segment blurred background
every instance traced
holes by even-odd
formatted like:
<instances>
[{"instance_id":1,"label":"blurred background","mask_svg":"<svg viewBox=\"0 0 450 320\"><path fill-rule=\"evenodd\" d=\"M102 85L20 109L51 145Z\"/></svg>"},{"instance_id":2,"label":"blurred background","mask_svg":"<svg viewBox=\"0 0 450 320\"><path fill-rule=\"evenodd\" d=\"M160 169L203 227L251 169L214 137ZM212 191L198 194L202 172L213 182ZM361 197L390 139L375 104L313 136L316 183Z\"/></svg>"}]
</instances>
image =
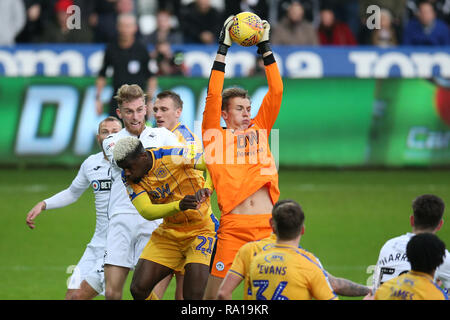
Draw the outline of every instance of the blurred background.
<instances>
[{"instance_id":1,"label":"blurred background","mask_svg":"<svg viewBox=\"0 0 450 320\"><path fill-rule=\"evenodd\" d=\"M279 165L281 197L297 199L304 206L307 217L308 234L302 242L305 247L317 254L331 273L364 283L368 276L366 268L375 263L379 249L387 238L409 231L410 202L419 194L434 192L450 204L450 0L421 1L417 0L127 0L0 0L0 169L1 223L5 228L0 234L0 265L4 277L0 282L0 298L27 298L58 299L64 296L68 266L77 262L94 229L95 213L92 194L85 193L78 204L58 210L69 214L41 216L42 225L32 232L25 228L25 215L35 203L68 186L82 161L89 155L100 151L95 139L98 122L107 116L116 83L122 80L105 53L120 49L123 43L141 43L148 52L148 60L121 59L130 74L145 70L148 78L156 80L155 92L169 88L179 93L184 102L182 121L199 135L209 74L217 47L216 41L224 20L231 14L250 10L271 23L271 42L284 83L283 103L271 137L272 149ZM228 51L225 86L241 86L248 90L252 99L252 111L255 115L267 89L267 82L255 47L244 47L234 44ZM445 224L439 235L450 244L449 230ZM353 246L350 252L337 251L335 246L346 247ZM104 79L106 86L98 87L99 79ZM104 112L96 112L99 101ZM134 16L130 21L119 17ZM17 286L19 277L25 284ZM155 123L150 114L149 123Z\"/></svg>"}]
</instances>

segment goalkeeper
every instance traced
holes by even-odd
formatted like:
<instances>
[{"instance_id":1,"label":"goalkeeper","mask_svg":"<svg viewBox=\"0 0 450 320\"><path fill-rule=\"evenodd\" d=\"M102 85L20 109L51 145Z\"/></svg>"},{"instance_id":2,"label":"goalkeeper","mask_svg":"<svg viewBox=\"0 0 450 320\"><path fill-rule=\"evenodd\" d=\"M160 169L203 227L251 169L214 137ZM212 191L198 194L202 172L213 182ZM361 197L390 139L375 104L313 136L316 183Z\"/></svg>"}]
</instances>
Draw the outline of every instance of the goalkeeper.
<instances>
[{"instance_id":1,"label":"goalkeeper","mask_svg":"<svg viewBox=\"0 0 450 320\"><path fill-rule=\"evenodd\" d=\"M274 159L269 148L268 137L275 122L282 102L283 84L269 41L270 24L263 20L264 32L258 45L258 52L262 57L269 88L255 118L251 119L251 102L247 91L240 88L229 88L223 91L226 54L232 43L228 32L235 16L231 16L225 22L219 37L219 46L211 72L202 124L202 137L205 149L205 160L216 191L221 216L214 256L212 260L208 282L204 299L215 299L219 287L240 247L247 242L267 238L271 233L271 227L269 223L273 206L279 199L278 174ZM226 124L226 128L220 127L221 115Z\"/></svg>"}]
</instances>

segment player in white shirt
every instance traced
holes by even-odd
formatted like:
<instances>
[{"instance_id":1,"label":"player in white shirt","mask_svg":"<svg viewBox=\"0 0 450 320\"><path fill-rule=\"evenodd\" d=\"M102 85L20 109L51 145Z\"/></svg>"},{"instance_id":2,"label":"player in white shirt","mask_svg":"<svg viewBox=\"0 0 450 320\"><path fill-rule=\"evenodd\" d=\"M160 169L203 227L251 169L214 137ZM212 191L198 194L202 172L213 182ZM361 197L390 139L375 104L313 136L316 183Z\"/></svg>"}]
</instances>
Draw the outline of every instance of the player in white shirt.
<instances>
[{"instance_id":1,"label":"player in white shirt","mask_svg":"<svg viewBox=\"0 0 450 320\"><path fill-rule=\"evenodd\" d=\"M90 156L82 163L77 175L68 188L36 204L27 216L26 222L31 229L35 228L34 219L44 210L54 209L64 207L77 201L86 189L91 185L95 196L96 218L96 226L94 234L85 251L82 257L75 268L68 284L68 288L65 299L91 299L99 294L103 294L105 288L104 283L103 261L105 252L106 238L108 223L108 216L107 212L111 186L111 167L104 152L100 152ZM97 138L98 143L101 147L104 139L111 134L118 132L122 129L122 124L116 117L109 117L99 123Z\"/></svg>"},{"instance_id":2,"label":"player in white shirt","mask_svg":"<svg viewBox=\"0 0 450 320\"><path fill-rule=\"evenodd\" d=\"M406 256L406 247L409 241L414 235L425 232L436 233L443 226L443 217L445 206L444 202L438 197L434 195L426 194L418 197L414 200L412 206L413 214L410 218L410 223L413 231L389 240L385 243L380 252L374 275L374 288L373 292L375 292L379 285L391 279L411 270L410 264ZM450 287L450 255L447 249L444 261L437 269L435 275L435 279L440 281L447 292Z\"/></svg>"},{"instance_id":3,"label":"player in white shirt","mask_svg":"<svg viewBox=\"0 0 450 320\"><path fill-rule=\"evenodd\" d=\"M135 136L140 139L144 147L181 146L174 134L165 128L151 128L145 126L147 108L144 93L138 85L123 85L118 91L115 97L119 106L117 113L124 123L124 129L104 140L103 145L106 154L112 165L112 178L111 197L108 210L110 220L106 243L105 270L106 289L105 294L106 299L121 299L125 282L129 272L134 268L143 249L149 240L152 233L162 221L162 219L151 221L145 219L140 215L131 202L121 178L122 169L118 167L113 158L113 150L116 142L120 139L127 136ZM162 296L159 291L156 296Z\"/></svg>"}]
</instances>

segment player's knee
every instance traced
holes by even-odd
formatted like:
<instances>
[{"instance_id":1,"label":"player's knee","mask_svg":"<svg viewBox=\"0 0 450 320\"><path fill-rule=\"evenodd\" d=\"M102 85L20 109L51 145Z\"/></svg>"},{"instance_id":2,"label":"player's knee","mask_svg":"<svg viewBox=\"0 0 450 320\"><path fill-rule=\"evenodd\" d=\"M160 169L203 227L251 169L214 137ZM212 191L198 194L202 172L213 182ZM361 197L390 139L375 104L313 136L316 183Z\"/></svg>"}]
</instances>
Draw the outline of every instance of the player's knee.
<instances>
[{"instance_id":1,"label":"player's knee","mask_svg":"<svg viewBox=\"0 0 450 320\"><path fill-rule=\"evenodd\" d=\"M130 290L131 294L135 300L144 300L149 296L151 292L152 291L147 288L144 288L137 283L133 281L132 282L130 286Z\"/></svg>"},{"instance_id":2,"label":"player's knee","mask_svg":"<svg viewBox=\"0 0 450 320\"><path fill-rule=\"evenodd\" d=\"M112 288L106 288L105 292L105 296L106 300L121 300L122 296L122 292L114 289Z\"/></svg>"},{"instance_id":3,"label":"player's knee","mask_svg":"<svg viewBox=\"0 0 450 320\"><path fill-rule=\"evenodd\" d=\"M187 289L185 285L185 289L183 291L183 298L186 300L202 300L205 292L205 290L204 286L189 286Z\"/></svg>"},{"instance_id":4,"label":"player's knee","mask_svg":"<svg viewBox=\"0 0 450 320\"><path fill-rule=\"evenodd\" d=\"M75 290L70 290L66 293L65 300L79 300L77 296L77 291Z\"/></svg>"}]
</instances>

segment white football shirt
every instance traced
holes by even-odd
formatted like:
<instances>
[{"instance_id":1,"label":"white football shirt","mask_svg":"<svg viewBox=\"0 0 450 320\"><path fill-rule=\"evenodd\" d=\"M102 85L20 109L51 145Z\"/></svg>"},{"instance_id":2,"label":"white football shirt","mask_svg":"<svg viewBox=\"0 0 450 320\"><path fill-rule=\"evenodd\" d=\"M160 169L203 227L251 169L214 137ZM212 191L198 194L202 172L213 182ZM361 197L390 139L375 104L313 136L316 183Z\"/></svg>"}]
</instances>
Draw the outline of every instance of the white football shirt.
<instances>
[{"instance_id":1,"label":"white football shirt","mask_svg":"<svg viewBox=\"0 0 450 320\"><path fill-rule=\"evenodd\" d=\"M379 273L379 277L375 276L375 282L383 283L404 273L408 272L411 268L410 264L406 256L406 247L409 241L415 234L413 233L408 233L389 240L385 243L380 252L377 264L377 273ZM447 249L443 264L438 267L435 274L435 279L441 280L444 287L448 292L450 285L450 255Z\"/></svg>"},{"instance_id":2,"label":"white football shirt","mask_svg":"<svg viewBox=\"0 0 450 320\"><path fill-rule=\"evenodd\" d=\"M68 188L45 200L47 210L59 208L66 206L78 200L85 190L91 186L95 197L96 217L96 231L91 243L94 245L104 246L106 239L106 227L108 224L108 215L107 213L111 187L111 166L108 160L105 159L103 152L89 156L81 165L76 177Z\"/></svg>"},{"instance_id":3,"label":"white football shirt","mask_svg":"<svg viewBox=\"0 0 450 320\"><path fill-rule=\"evenodd\" d=\"M124 128L119 132L109 136L103 141L103 147L107 156L111 163L112 173L112 178L111 197L108 210L109 218L116 214L139 214L131 202L121 178L122 169L118 167L113 158L113 150L115 145L118 140L124 137L133 135ZM142 133L138 137L145 148L168 146L181 146L175 134L164 128L154 128L146 127Z\"/></svg>"}]
</instances>

